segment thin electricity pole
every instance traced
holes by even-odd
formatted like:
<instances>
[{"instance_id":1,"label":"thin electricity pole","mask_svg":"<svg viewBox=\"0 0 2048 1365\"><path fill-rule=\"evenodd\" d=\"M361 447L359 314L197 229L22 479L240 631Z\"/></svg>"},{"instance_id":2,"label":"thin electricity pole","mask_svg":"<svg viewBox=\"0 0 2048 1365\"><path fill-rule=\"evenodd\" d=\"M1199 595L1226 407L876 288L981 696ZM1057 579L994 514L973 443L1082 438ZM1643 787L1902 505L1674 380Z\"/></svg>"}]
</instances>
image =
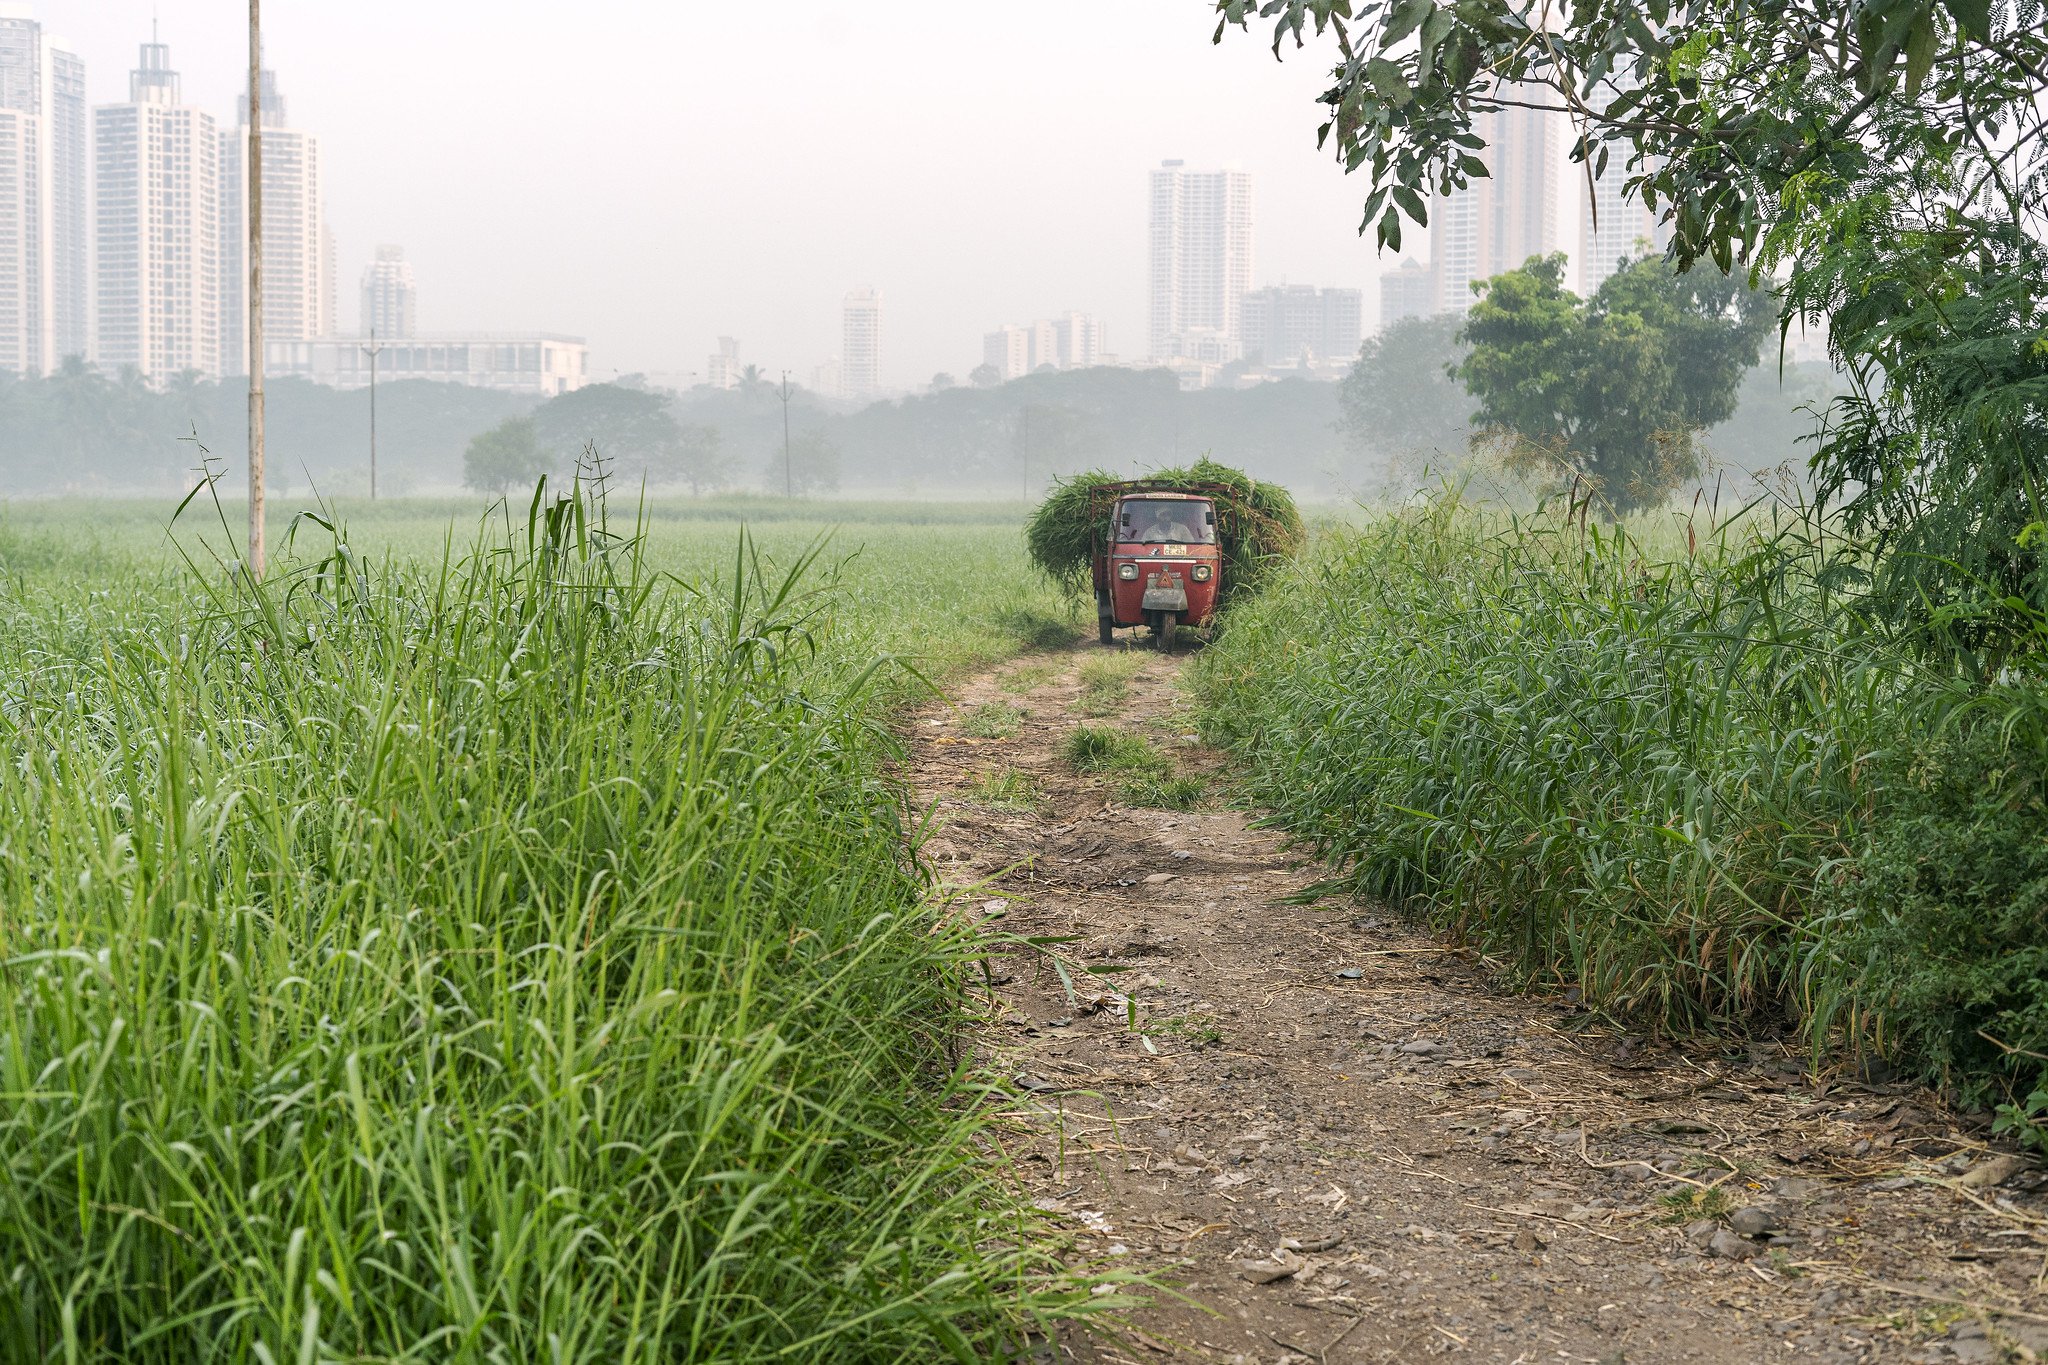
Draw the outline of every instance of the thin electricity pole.
<instances>
[{"instance_id":1,"label":"thin electricity pole","mask_svg":"<svg viewBox=\"0 0 2048 1365\"><path fill-rule=\"evenodd\" d=\"M780 393L783 410L783 419L785 442L785 498L793 498L793 468L791 454L789 415L789 406L791 395L789 380L789 372L785 370L782 374Z\"/></svg>"},{"instance_id":2,"label":"thin electricity pole","mask_svg":"<svg viewBox=\"0 0 2048 1365\"><path fill-rule=\"evenodd\" d=\"M249 217L248 244L249 284L249 437L248 470L249 494L248 567L252 577L261 578L265 571L266 549L265 522L264 345L263 322L263 209L260 0L249 0L250 73L249 78L249 138L247 162Z\"/></svg>"},{"instance_id":3,"label":"thin electricity pole","mask_svg":"<svg viewBox=\"0 0 2048 1365\"><path fill-rule=\"evenodd\" d=\"M1021 423L1020 455L1021 473L1024 500L1028 503L1030 499L1030 430L1029 415L1030 409L1027 402L1020 413Z\"/></svg>"},{"instance_id":4,"label":"thin electricity pole","mask_svg":"<svg viewBox=\"0 0 2048 1365\"><path fill-rule=\"evenodd\" d=\"M378 358L384 346L376 342L375 330L373 326L370 332L370 342L360 348L370 357L370 446L369 491L370 500L375 501L377 497L377 386Z\"/></svg>"}]
</instances>

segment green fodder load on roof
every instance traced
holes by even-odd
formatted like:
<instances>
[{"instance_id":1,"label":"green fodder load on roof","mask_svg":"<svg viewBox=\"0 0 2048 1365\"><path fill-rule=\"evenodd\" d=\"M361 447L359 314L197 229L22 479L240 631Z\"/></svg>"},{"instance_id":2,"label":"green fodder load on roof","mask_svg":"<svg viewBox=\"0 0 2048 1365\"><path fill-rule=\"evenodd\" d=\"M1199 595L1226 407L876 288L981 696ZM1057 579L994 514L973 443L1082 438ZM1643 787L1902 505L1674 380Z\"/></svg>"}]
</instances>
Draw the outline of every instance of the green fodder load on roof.
<instances>
[{"instance_id":1,"label":"green fodder load on roof","mask_svg":"<svg viewBox=\"0 0 2048 1365\"><path fill-rule=\"evenodd\" d=\"M1224 558L1223 593L1226 599L1252 589L1276 566L1297 554L1306 540L1303 524L1291 495L1280 485L1255 481L1241 471L1205 458L1186 468L1160 470L1145 479L1164 488L1207 493L1212 485L1223 485L1232 492L1217 497L1218 537ZM1065 591L1078 595L1089 589L1093 554L1107 532L1107 511L1091 514L1091 495L1096 488L1125 481L1119 475L1094 469L1063 479L1034 513L1026 530L1027 549L1034 564Z\"/></svg>"}]
</instances>

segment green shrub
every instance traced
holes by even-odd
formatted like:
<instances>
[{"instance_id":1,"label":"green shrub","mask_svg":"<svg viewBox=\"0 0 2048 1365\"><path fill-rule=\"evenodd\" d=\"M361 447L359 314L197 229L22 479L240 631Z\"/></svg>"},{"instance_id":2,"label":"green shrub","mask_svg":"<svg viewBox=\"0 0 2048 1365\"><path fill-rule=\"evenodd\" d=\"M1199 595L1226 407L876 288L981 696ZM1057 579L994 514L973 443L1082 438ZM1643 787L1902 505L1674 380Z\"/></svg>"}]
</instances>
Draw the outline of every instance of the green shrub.
<instances>
[{"instance_id":1,"label":"green shrub","mask_svg":"<svg viewBox=\"0 0 2048 1365\"><path fill-rule=\"evenodd\" d=\"M1949 1084L1969 1104L2001 1108L2006 1125L2029 1131L2036 1144L2048 1149L2048 1128L2039 1124L2048 1103L2048 798L2040 767L2023 763L2001 727L1979 722L1928 741L1897 766L1883 818L1873 823L1867 848L1832 899L1844 962L1863 974L1859 996L1888 1032L1887 1046Z\"/></svg>"}]
</instances>

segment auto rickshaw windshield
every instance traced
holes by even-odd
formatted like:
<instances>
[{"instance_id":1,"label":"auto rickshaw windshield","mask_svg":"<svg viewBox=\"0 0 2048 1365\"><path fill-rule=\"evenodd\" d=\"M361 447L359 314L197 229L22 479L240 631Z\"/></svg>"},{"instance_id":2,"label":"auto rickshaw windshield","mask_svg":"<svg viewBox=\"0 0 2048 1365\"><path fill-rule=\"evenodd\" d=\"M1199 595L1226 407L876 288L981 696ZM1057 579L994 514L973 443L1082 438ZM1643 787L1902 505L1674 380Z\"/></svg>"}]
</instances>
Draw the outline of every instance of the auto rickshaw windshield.
<instances>
[{"instance_id":1,"label":"auto rickshaw windshield","mask_svg":"<svg viewBox=\"0 0 2048 1365\"><path fill-rule=\"evenodd\" d=\"M1118 537L1119 541L1152 544L1212 544L1216 541L1212 507L1206 503L1163 499L1130 499L1122 504Z\"/></svg>"}]
</instances>

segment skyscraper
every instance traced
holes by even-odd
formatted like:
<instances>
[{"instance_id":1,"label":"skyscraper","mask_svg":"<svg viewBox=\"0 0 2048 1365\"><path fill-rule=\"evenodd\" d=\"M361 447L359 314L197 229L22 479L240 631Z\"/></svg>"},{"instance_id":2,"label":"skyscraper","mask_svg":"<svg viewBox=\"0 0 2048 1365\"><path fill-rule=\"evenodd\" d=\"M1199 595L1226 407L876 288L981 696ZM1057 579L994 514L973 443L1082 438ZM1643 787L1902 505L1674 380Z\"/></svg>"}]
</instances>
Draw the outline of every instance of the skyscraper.
<instances>
[{"instance_id":1,"label":"skyscraper","mask_svg":"<svg viewBox=\"0 0 2048 1365\"><path fill-rule=\"evenodd\" d=\"M1362 338L1362 292L1354 289L1323 288L1307 285L1282 285L1247 292L1243 304L1243 352L1246 359L1256 356L1269 366L1309 363L1348 362L1357 355Z\"/></svg>"},{"instance_id":2,"label":"skyscraper","mask_svg":"<svg viewBox=\"0 0 2048 1365\"><path fill-rule=\"evenodd\" d=\"M730 390L738 387L745 370L740 359L740 343L738 339L727 336L717 338L719 350L708 358L705 377L707 386L722 390Z\"/></svg>"},{"instance_id":3,"label":"skyscraper","mask_svg":"<svg viewBox=\"0 0 2048 1365\"><path fill-rule=\"evenodd\" d=\"M78 221L66 214L83 185L82 166L63 162L59 138L75 148L75 129L67 120L76 110L67 95L82 82L82 64L46 37L27 4L0 0L0 369L34 375L46 374L59 354L59 322L67 308L81 306L82 270L75 275L59 269L71 256L60 250L59 232L66 233L62 246L82 245Z\"/></svg>"},{"instance_id":4,"label":"skyscraper","mask_svg":"<svg viewBox=\"0 0 2048 1365\"><path fill-rule=\"evenodd\" d=\"M51 329L46 160L44 153L46 123L39 114L0 106L0 370L38 376L49 370Z\"/></svg>"},{"instance_id":5,"label":"skyscraper","mask_svg":"<svg viewBox=\"0 0 2048 1365\"><path fill-rule=\"evenodd\" d=\"M864 287L846 294L842 310L842 387L847 397L864 399L881 391L880 335L881 325L881 292L871 287Z\"/></svg>"},{"instance_id":6,"label":"skyscraper","mask_svg":"<svg viewBox=\"0 0 2048 1365\"><path fill-rule=\"evenodd\" d=\"M1052 318L1057 352L1057 364L1061 369L1084 368L1100 364L1106 348L1106 329L1094 315L1070 310Z\"/></svg>"},{"instance_id":7,"label":"skyscraper","mask_svg":"<svg viewBox=\"0 0 2048 1365\"><path fill-rule=\"evenodd\" d=\"M361 284L360 328L363 335L395 340L413 337L417 331L417 288L414 273L400 246L385 245L377 247L376 258L364 273Z\"/></svg>"},{"instance_id":8,"label":"skyscraper","mask_svg":"<svg viewBox=\"0 0 2048 1365\"><path fill-rule=\"evenodd\" d=\"M1589 206L1582 212L1578 260L1580 277L1579 292L1589 298L1612 273L1621 258L1639 256L1648 251L1661 251L1669 239L1669 227L1639 200L1623 194L1628 175L1619 155L1612 157L1607 170L1594 179Z\"/></svg>"},{"instance_id":9,"label":"skyscraper","mask_svg":"<svg viewBox=\"0 0 2048 1365\"><path fill-rule=\"evenodd\" d=\"M1432 204L1431 238L1432 266L1438 291L1436 311L1462 313L1471 307L1473 283L1521 266L1530 257L1558 249L1556 179L1557 153L1551 111L1514 107L1475 115L1473 130L1487 142L1480 154L1491 174L1446 197L1436 197Z\"/></svg>"},{"instance_id":10,"label":"skyscraper","mask_svg":"<svg viewBox=\"0 0 2048 1365\"><path fill-rule=\"evenodd\" d=\"M188 369L218 377L222 358L220 238L220 134L211 115L181 102L180 82L165 45L153 42L141 46L140 66L131 72L129 101L92 110L96 181L94 196L98 262L97 361L107 369L133 365L154 383Z\"/></svg>"},{"instance_id":11,"label":"skyscraper","mask_svg":"<svg viewBox=\"0 0 2048 1365\"><path fill-rule=\"evenodd\" d=\"M90 120L84 61L54 40L46 53L50 72L49 141L51 168L51 241L55 360L90 353L91 276L90 271Z\"/></svg>"},{"instance_id":12,"label":"skyscraper","mask_svg":"<svg viewBox=\"0 0 2048 1365\"><path fill-rule=\"evenodd\" d=\"M1403 318L1429 316L1437 311L1437 285L1435 272L1432 268L1411 260L1402 262L1395 270L1383 272L1380 278L1381 295L1380 324L1382 329Z\"/></svg>"},{"instance_id":13,"label":"skyscraper","mask_svg":"<svg viewBox=\"0 0 2048 1365\"><path fill-rule=\"evenodd\" d=\"M1192 172L1179 160L1168 160L1149 173L1149 223L1150 346L1153 359L1233 351L1240 345L1241 299L1251 288L1254 264L1254 211L1251 176L1241 171Z\"/></svg>"},{"instance_id":14,"label":"skyscraper","mask_svg":"<svg viewBox=\"0 0 2048 1365\"><path fill-rule=\"evenodd\" d=\"M1029 373L1031 367L1030 343L1031 335L1029 328L1006 324L984 336L983 364L996 370L1003 383Z\"/></svg>"},{"instance_id":15,"label":"skyscraper","mask_svg":"<svg viewBox=\"0 0 2048 1365\"><path fill-rule=\"evenodd\" d=\"M274 72L262 72L264 243L264 328L266 341L291 342L326 336L336 330L331 316L328 247L324 225L321 150L316 136L290 127ZM247 288L249 99L245 91L238 101L237 127L220 134L221 374L248 374L247 327Z\"/></svg>"}]
</instances>

